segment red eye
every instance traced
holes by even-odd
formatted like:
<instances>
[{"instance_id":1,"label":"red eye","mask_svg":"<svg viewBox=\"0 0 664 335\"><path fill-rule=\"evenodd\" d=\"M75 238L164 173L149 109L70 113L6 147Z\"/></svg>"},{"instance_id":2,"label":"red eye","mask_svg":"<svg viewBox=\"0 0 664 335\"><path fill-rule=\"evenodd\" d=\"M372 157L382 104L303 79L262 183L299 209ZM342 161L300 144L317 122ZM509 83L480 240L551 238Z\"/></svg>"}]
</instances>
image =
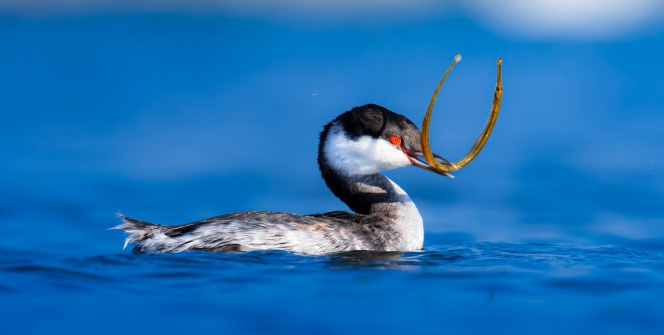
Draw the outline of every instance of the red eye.
<instances>
[{"instance_id":1,"label":"red eye","mask_svg":"<svg viewBox=\"0 0 664 335\"><path fill-rule=\"evenodd\" d=\"M401 138L397 135L393 135L389 137L390 144L391 143L396 146L400 146L401 144Z\"/></svg>"}]
</instances>

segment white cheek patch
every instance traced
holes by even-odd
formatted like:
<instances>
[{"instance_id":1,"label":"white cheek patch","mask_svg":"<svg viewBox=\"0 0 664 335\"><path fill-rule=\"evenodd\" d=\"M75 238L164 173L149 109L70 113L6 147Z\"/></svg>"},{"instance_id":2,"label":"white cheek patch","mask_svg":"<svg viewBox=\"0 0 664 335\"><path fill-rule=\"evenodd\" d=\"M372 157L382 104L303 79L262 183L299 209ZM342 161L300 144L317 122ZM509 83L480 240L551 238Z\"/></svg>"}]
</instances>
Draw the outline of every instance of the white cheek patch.
<instances>
[{"instance_id":1,"label":"white cheek patch","mask_svg":"<svg viewBox=\"0 0 664 335\"><path fill-rule=\"evenodd\" d=\"M385 170L393 169L412 165L405 153L400 148L393 145L383 139L378 139L367 136L363 136L354 141L345 134L340 126L336 125L331 128L324 144L324 153L334 169L346 175L366 175L378 173Z\"/></svg>"}]
</instances>

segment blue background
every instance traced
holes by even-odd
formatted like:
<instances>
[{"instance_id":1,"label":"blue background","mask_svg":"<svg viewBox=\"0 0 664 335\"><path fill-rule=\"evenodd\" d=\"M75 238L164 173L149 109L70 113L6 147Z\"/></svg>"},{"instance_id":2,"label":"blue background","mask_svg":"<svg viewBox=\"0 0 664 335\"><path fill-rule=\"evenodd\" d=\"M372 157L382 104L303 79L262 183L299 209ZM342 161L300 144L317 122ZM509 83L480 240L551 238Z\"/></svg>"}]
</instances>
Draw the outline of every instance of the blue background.
<instances>
[{"instance_id":1,"label":"blue background","mask_svg":"<svg viewBox=\"0 0 664 335\"><path fill-rule=\"evenodd\" d=\"M323 125L345 110L370 102L379 104L420 123L436 83L457 51L464 57L444 86L432 118L432 148L453 161L468 151L488 116L495 80L495 59L503 58L504 101L495 131L481 155L453 180L410 168L386 173L409 193L424 216L427 249L448 245L496 242L525 246L529 243L570 244L587 246L620 245L654 256L664 252L664 36L661 24L650 23L613 38L541 37L506 33L462 11L435 7L429 11L333 13L323 11L281 12L243 10L102 10L44 13L7 10L0 18L0 216L3 265L45 262L48 269L17 275L6 269L0 291L14 302L11 314L33 319L42 310L57 309L51 319L77 319L70 314L58 315L58 301L70 301L81 312L98 299L133 301L136 310L152 307L150 280L140 281L132 288L114 284L129 269L104 267L118 262L147 273L180 258L140 258L122 250L123 234L105 229L118 224L117 212L153 222L172 225L229 212L255 209L307 213L347 209L324 186L315 163L318 135ZM341 331L321 315L349 304L363 306L381 299L380 282L394 290L419 283L396 272L349 272L349 298L328 306L312 307L311 329ZM609 296L619 305L661 297L661 258L655 258L654 279L645 286L658 288L625 296ZM86 297L72 298L67 285L77 286L78 276L52 281L62 270L82 268L85 275L98 275L111 281L81 284ZM291 268L291 256L316 280L329 270L314 260L276 253L276 269ZM160 308L179 316L190 291L179 291L171 281L161 286L178 305ZM474 307L466 295L428 301L450 313L457 306ZM180 317L181 323L191 317L201 329L214 328L215 313ZM275 269L239 258L234 266L247 262L253 281ZM274 297L312 303L326 284L319 284L298 296ZM643 329L626 327L627 331L662 329L660 308ZM238 302L268 294L254 287L236 294ZM288 276L276 281L290 290L309 277ZM550 307L563 319L568 304L553 295ZM434 314L423 317L420 330L435 329ZM364 279L377 282L366 291L353 286ZM241 322L227 329L263 332ZM530 309L512 301L510 312L522 313ZM72 330L85 332L98 323L80 323ZM210 308L194 294L190 303L197 308ZM279 304L257 303L256 309L280 309ZM593 330L602 321L574 321ZM377 310L370 318L378 319L396 311ZM210 261L219 268L228 256L217 256ZM194 254L190 257L205 263L213 256ZM517 277L515 285L534 285L527 278ZM202 297L207 283L196 283ZM593 299L572 293L569 299ZM302 312L296 308L281 321ZM645 315L639 310L625 315ZM510 257L503 265L514 266Z\"/></svg>"}]
</instances>

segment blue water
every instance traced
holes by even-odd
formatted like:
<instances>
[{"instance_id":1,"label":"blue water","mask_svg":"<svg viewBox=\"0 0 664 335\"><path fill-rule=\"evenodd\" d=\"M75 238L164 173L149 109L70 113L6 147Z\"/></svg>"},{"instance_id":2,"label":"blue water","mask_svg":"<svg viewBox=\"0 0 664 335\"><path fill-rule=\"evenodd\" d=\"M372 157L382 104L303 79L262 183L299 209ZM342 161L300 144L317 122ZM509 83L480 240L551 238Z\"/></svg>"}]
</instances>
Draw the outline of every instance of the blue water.
<instances>
[{"instance_id":1,"label":"blue water","mask_svg":"<svg viewBox=\"0 0 664 335\"><path fill-rule=\"evenodd\" d=\"M45 328L62 332L112 334L142 331L173 333L180 332L301 333L378 332L398 333L427 331L462 333L471 332L486 333L543 334L596 332L610 334L657 334L664 331L664 306L659 298L664 294L664 267L662 255L616 246L581 247L569 245L484 243L452 244L430 247L420 253L353 253L328 257L307 257L277 251L234 254L214 254L198 253L155 255L103 255L91 257L44 258L29 254L16 254L2 259L3 328L13 333L37 333Z\"/></svg>"},{"instance_id":2,"label":"blue water","mask_svg":"<svg viewBox=\"0 0 664 335\"><path fill-rule=\"evenodd\" d=\"M29 17L0 15L0 330L1 334L81 333L112 334L165 332L248 333L388 333L623 334L663 334L664 330L664 99L664 29L655 26L614 40L534 40L503 35L462 15L432 15L408 19L288 20L225 14L110 13ZM483 153L453 180L412 168L387 173L414 199L425 221L425 251L399 254L358 253L325 257L309 257L276 251L229 254L134 255L122 248L124 234L106 229L118 224L117 212L157 223L176 224L230 212L255 209L308 213L347 209L325 188L315 165L317 137L322 125L350 107L374 102L420 122L438 78L458 51L464 56L441 92L432 121L432 148L450 160L462 156L472 144L488 116L495 77L495 59L502 56L505 92L501 117Z\"/></svg>"}]
</instances>

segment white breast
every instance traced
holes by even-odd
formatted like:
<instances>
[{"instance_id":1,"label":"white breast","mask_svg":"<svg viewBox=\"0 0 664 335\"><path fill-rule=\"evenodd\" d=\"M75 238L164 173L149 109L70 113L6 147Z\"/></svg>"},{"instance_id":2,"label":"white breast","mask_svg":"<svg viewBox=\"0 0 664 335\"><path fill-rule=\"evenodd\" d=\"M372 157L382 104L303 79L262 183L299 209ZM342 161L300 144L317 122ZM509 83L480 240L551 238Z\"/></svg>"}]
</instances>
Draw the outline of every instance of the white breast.
<instances>
[{"instance_id":1,"label":"white breast","mask_svg":"<svg viewBox=\"0 0 664 335\"><path fill-rule=\"evenodd\" d=\"M395 227L400 233L400 244L397 249L400 250L410 250L408 251L419 250L422 248L424 239L423 220L416 206L403 189L401 189L398 185L388 178L393 187L394 192L399 194L400 201L394 204L395 208L393 214L396 215L395 221Z\"/></svg>"}]
</instances>

